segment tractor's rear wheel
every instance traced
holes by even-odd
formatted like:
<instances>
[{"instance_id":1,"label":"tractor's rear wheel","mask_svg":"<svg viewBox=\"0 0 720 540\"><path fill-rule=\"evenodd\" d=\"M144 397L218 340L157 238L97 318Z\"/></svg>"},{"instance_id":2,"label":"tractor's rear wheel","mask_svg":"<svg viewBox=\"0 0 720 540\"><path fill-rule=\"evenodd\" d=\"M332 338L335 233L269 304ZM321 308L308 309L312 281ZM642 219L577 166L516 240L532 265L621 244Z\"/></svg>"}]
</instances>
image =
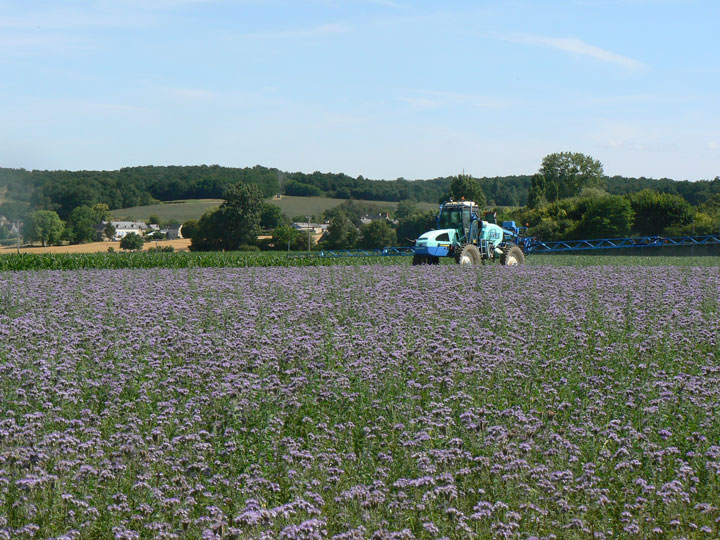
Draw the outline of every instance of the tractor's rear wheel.
<instances>
[{"instance_id":1,"label":"tractor's rear wheel","mask_svg":"<svg viewBox=\"0 0 720 540\"><path fill-rule=\"evenodd\" d=\"M512 244L504 247L503 252L500 258L501 264L505 266L515 266L524 264L524 255L521 249L516 245Z\"/></svg>"},{"instance_id":2,"label":"tractor's rear wheel","mask_svg":"<svg viewBox=\"0 0 720 540\"><path fill-rule=\"evenodd\" d=\"M413 254L413 259L412 264L415 265L419 265L428 264L428 257L424 255L415 254L414 256Z\"/></svg>"},{"instance_id":3,"label":"tractor's rear wheel","mask_svg":"<svg viewBox=\"0 0 720 540\"><path fill-rule=\"evenodd\" d=\"M456 256L456 260L457 264L464 265L481 265L481 255L479 249L475 245L471 244L465 244Z\"/></svg>"}]
</instances>

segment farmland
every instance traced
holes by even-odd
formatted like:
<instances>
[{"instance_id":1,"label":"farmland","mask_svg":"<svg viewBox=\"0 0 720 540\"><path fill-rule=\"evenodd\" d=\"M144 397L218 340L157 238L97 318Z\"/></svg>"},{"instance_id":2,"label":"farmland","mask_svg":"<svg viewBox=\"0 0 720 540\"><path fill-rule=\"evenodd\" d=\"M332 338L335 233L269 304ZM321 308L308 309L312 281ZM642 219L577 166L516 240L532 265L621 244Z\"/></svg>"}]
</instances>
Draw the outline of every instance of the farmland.
<instances>
[{"instance_id":1,"label":"farmland","mask_svg":"<svg viewBox=\"0 0 720 540\"><path fill-rule=\"evenodd\" d=\"M717 536L720 493L720 366L718 362L720 271L717 267L563 266L541 264L519 268L438 266L344 266L301 268L214 268L0 272L0 538L440 538L707 538Z\"/></svg>"},{"instance_id":2,"label":"farmland","mask_svg":"<svg viewBox=\"0 0 720 540\"><path fill-rule=\"evenodd\" d=\"M113 215L120 219L146 220L150 215L157 215L162 221L175 220L181 222L198 218L207 210L216 207L222 203L222 199L197 199L195 200L182 200L165 203L114 210ZM267 199L266 202L276 205L290 218L297 216L318 215L345 202L345 200L325 197L302 197L284 196L280 199ZM377 206L379 210L393 209L397 206L397 202L363 201ZM438 206L434 204L418 202L418 208L436 210Z\"/></svg>"}]
</instances>

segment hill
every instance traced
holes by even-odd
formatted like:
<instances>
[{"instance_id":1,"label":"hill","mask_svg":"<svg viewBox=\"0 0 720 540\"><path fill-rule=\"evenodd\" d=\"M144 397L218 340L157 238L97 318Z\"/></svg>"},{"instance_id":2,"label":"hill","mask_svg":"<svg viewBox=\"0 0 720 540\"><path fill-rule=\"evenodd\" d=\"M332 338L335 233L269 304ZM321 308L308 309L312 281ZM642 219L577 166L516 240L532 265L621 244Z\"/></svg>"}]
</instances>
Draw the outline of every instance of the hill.
<instances>
[{"instance_id":1,"label":"hill","mask_svg":"<svg viewBox=\"0 0 720 540\"><path fill-rule=\"evenodd\" d=\"M220 205L223 199L189 199L149 205L145 205L113 210L113 215L118 219L145 220L152 215L156 215L162 221L176 220L182 223L190 219L196 219L209 209ZM326 211L342 204L346 200L337 198L317 197L283 196L279 199L273 198L265 199L268 203L278 206L284 214L291 218L297 216L320 215ZM361 201L377 206L378 211L393 210L399 203L392 201ZM418 207L422 209L436 209L438 204L428 203L418 203Z\"/></svg>"},{"instance_id":2,"label":"hill","mask_svg":"<svg viewBox=\"0 0 720 540\"><path fill-rule=\"evenodd\" d=\"M318 208L314 198L373 201L382 205L407 200L436 204L448 191L452 177L412 180L401 178L393 180L372 180L359 176L355 178L342 173L320 173L285 172L277 169L259 166L240 168L201 165L197 166L151 166L133 167L110 171L46 171L0 168L0 198L11 201L26 202L34 209L53 209L65 220L73 209L82 205L107 204L111 210L153 205L158 202L220 199L228 185L240 182L257 185L267 199L279 193L288 197L305 197L302 208L286 210L289 215L315 214L324 207ZM720 178L693 182L666 179L630 178L615 176L605 179L607 191L614 194L632 193L647 188L681 196L693 206L720 192ZM490 206L525 206L531 182L531 175L477 178ZM195 214L198 209L188 207L184 210ZM154 213L167 211L159 208Z\"/></svg>"}]
</instances>

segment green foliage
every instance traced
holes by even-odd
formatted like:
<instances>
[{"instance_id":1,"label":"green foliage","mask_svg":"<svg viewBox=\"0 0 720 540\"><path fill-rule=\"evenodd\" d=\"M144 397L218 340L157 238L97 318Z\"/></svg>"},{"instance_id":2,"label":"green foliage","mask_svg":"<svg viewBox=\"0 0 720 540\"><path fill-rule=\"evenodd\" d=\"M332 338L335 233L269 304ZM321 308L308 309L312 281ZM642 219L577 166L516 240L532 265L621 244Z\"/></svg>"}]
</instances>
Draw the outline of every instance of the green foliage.
<instances>
[{"instance_id":1,"label":"green foliage","mask_svg":"<svg viewBox=\"0 0 720 540\"><path fill-rule=\"evenodd\" d=\"M24 223L23 229L26 240L31 241L41 241L43 247L49 244L56 244L60 242L64 231L64 224L56 212L48 210L38 210L31 213Z\"/></svg>"},{"instance_id":2,"label":"green foliage","mask_svg":"<svg viewBox=\"0 0 720 540\"><path fill-rule=\"evenodd\" d=\"M0 205L0 216L3 216L11 222L21 221L28 215L29 208L27 203L12 201L10 202L6 202Z\"/></svg>"},{"instance_id":3,"label":"green foliage","mask_svg":"<svg viewBox=\"0 0 720 540\"><path fill-rule=\"evenodd\" d=\"M625 197L618 195L609 195L602 197L581 199L578 204L579 208L582 213L582 219L575 225L572 237L580 239L623 237L630 235L634 217L634 213L629 200Z\"/></svg>"},{"instance_id":4,"label":"green foliage","mask_svg":"<svg viewBox=\"0 0 720 540\"><path fill-rule=\"evenodd\" d=\"M331 221L335 217L342 215L349 219L356 227L360 227L362 223L362 218L369 215L375 215L390 212L391 209L379 207L374 204L363 201L348 200L337 206L324 212L323 216L325 220Z\"/></svg>"},{"instance_id":5,"label":"green foliage","mask_svg":"<svg viewBox=\"0 0 720 540\"><path fill-rule=\"evenodd\" d=\"M684 224L677 224L669 226L664 231L665 235L672 236L701 235L720 234L720 216L716 214L714 215L699 211L695 211L691 222Z\"/></svg>"},{"instance_id":6,"label":"green foliage","mask_svg":"<svg viewBox=\"0 0 720 540\"><path fill-rule=\"evenodd\" d=\"M693 219L693 208L680 196L646 189L630 196L630 201L635 214L635 230L642 235L656 235L663 234L668 227L689 225Z\"/></svg>"},{"instance_id":7,"label":"green foliage","mask_svg":"<svg viewBox=\"0 0 720 540\"><path fill-rule=\"evenodd\" d=\"M387 220L383 219L378 219L360 227L360 238L358 242L358 247L370 249L378 249L397 245L397 238L396 231L392 228Z\"/></svg>"},{"instance_id":8,"label":"green foliage","mask_svg":"<svg viewBox=\"0 0 720 540\"><path fill-rule=\"evenodd\" d=\"M281 225L273 230L272 235L272 241L276 249L286 249L289 251L296 240L298 235L298 230L288 225Z\"/></svg>"},{"instance_id":9,"label":"green foliage","mask_svg":"<svg viewBox=\"0 0 720 540\"><path fill-rule=\"evenodd\" d=\"M449 199L458 200L464 199L468 201L473 201L481 208L486 205L486 198L479 181L469 175L462 174L452 178L449 188L447 197L445 200Z\"/></svg>"},{"instance_id":10,"label":"green foliage","mask_svg":"<svg viewBox=\"0 0 720 540\"><path fill-rule=\"evenodd\" d=\"M182 226L181 232L183 238L192 238L193 234L197 231L199 222L195 219L191 219L184 222Z\"/></svg>"},{"instance_id":11,"label":"green foliage","mask_svg":"<svg viewBox=\"0 0 720 540\"><path fill-rule=\"evenodd\" d=\"M323 246L327 249L352 249L355 247L359 237L359 232L357 228L349 218L343 213L339 213L330 219L326 236L323 242Z\"/></svg>"},{"instance_id":12,"label":"green foliage","mask_svg":"<svg viewBox=\"0 0 720 540\"><path fill-rule=\"evenodd\" d=\"M283 217L282 212L278 206L265 202L262 204L262 210L260 216L260 228L264 230L271 230L280 226L283 222Z\"/></svg>"},{"instance_id":13,"label":"green foliage","mask_svg":"<svg viewBox=\"0 0 720 540\"><path fill-rule=\"evenodd\" d=\"M285 194L292 196L301 196L306 197L321 196L324 194L322 189L315 185L294 181L290 181L285 186Z\"/></svg>"},{"instance_id":14,"label":"green foliage","mask_svg":"<svg viewBox=\"0 0 720 540\"><path fill-rule=\"evenodd\" d=\"M527 204L528 208L533 209L542 206L547 203L546 189L547 191L546 181L544 175L538 173L532 176L531 187L529 191Z\"/></svg>"},{"instance_id":15,"label":"green foliage","mask_svg":"<svg viewBox=\"0 0 720 540\"><path fill-rule=\"evenodd\" d=\"M124 250L131 251L137 251L142 249L144 244L144 239L139 235L135 233L129 233L123 237L120 241L120 248Z\"/></svg>"},{"instance_id":16,"label":"green foliage","mask_svg":"<svg viewBox=\"0 0 720 540\"><path fill-rule=\"evenodd\" d=\"M200 219L196 230L191 238L191 249L195 251L202 251L221 250L230 251L237 250L242 245L249 245L255 242L258 233L263 203L262 193L256 185L235 184L228 187L225 193L225 202L217 209L207 212Z\"/></svg>"},{"instance_id":17,"label":"green foliage","mask_svg":"<svg viewBox=\"0 0 720 540\"><path fill-rule=\"evenodd\" d=\"M396 208L394 214L395 219L400 220L404 219L419 211L416 202L412 200L406 200L398 203Z\"/></svg>"},{"instance_id":18,"label":"green foliage","mask_svg":"<svg viewBox=\"0 0 720 540\"><path fill-rule=\"evenodd\" d=\"M399 245L410 245L423 233L435 227L435 213L431 211L424 212L415 212L399 219L396 233Z\"/></svg>"},{"instance_id":19,"label":"green foliage","mask_svg":"<svg viewBox=\"0 0 720 540\"><path fill-rule=\"evenodd\" d=\"M95 227L100 221L95 210L87 205L82 205L73 209L69 215L66 227L66 235L69 241L74 244L92 242L97 239L97 232Z\"/></svg>"},{"instance_id":20,"label":"green foliage","mask_svg":"<svg viewBox=\"0 0 720 540\"><path fill-rule=\"evenodd\" d=\"M532 209L528 208L518 210L512 214L515 221L529 226L529 235L546 241L570 238L576 225L582 218L581 210L578 205L578 199L564 199Z\"/></svg>"},{"instance_id":21,"label":"green foliage","mask_svg":"<svg viewBox=\"0 0 720 540\"><path fill-rule=\"evenodd\" d=\"M98 223L104 221L110 220L111 216L111 213L108 205L104 203L95 203L92 207L95 217Z\"/></svg>"},{"instance_id":22,"label":"green foliage","mask_svg":"<svg viewBox=\"0 0 720 540\"><path fill-rule=\"evenodd\" d=\"M538 174L533 177L531 189L528 195L528 206L535 207L542 203L543 199L550 202L565 198L577 196L583 188L589 187L600 188L604 187L603 167L601 163L589 156L579 153L561 152L545 156Z\"/></svg>"},{"instance_id":23,"label":"green foliage","mask_svg":"<svg viewBox=\"0 0 720 540\"><path fill-rule=\"evenodd\" d=\"M146 223L149 224L154 224L159 225L161 221L160 222L160 217L156 214L151 214L148 218Z\"/></svg>"},{"instance_id":24,"label":"green foliage","mask_svg":"<svg viewBox=\"0 0 720 540\"><path fill-rule=\"evenodd\" d=\"M116 233L116 229L114 225L109 221L108 221L103 228L103 235L109 240L113 239Z\"/></svg>"}]
</instances>

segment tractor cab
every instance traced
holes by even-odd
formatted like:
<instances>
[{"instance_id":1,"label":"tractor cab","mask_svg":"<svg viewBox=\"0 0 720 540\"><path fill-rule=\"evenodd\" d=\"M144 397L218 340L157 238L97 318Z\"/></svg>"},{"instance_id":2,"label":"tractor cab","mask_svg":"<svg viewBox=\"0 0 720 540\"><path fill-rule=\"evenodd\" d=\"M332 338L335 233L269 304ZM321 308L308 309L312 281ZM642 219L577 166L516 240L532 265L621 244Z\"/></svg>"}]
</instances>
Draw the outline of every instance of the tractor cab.
<instances>
[{"instance_id":1,"label":"tractor cab","mask_svg":"<svg viewBox=\"0 0 720 540\"><path fill-rule=\"evenodd\" d=\"M436 221L436 228L439 230L455 230L458 243L467 242L470 235L472 223L480 219L479 212L479 208L474 202L468 201L462 201L452 202L452 201L442 205Z\"/></svg>"}]
</instances>

